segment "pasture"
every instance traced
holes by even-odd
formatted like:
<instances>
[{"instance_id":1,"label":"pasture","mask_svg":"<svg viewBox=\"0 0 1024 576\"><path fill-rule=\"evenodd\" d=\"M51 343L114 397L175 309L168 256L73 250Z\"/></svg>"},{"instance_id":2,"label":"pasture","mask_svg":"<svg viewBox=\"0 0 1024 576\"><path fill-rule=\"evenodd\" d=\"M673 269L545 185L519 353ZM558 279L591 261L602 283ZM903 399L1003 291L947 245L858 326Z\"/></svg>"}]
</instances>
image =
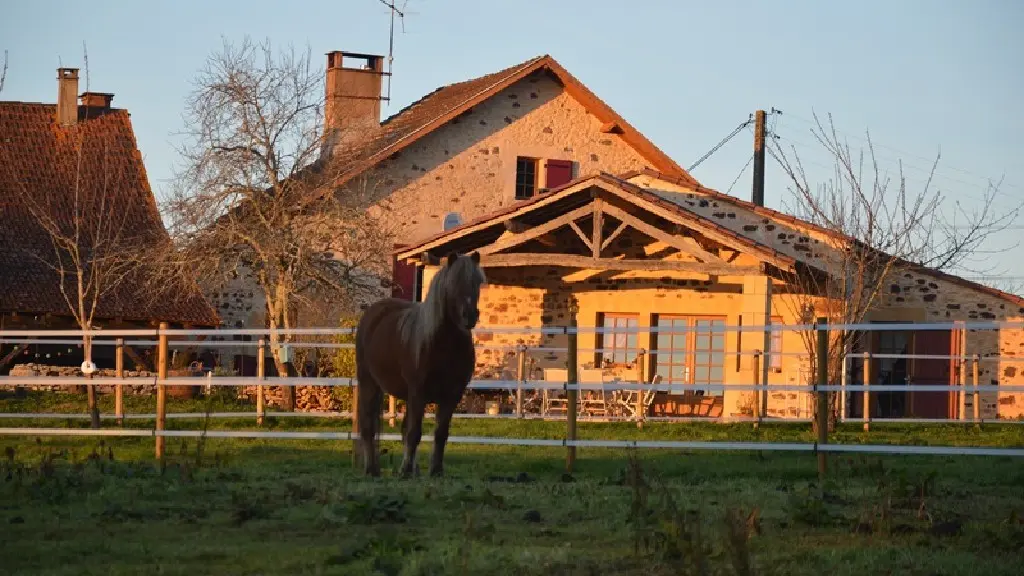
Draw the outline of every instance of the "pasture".
<instances>
[{"instance_id":1,"label":"pasture","mask_svg":"<svg viewBox=\"0 0 1024 576\"><path fill-rule=\"evenodd\" d=\"M168 438L165 462L154 462L152 438L0 437L4 452L0 471L0 572L15 574L677 574L1019 574L1024 551L1024 461L1003 457L837 455L830 457L829 479L819 484L813 454L580 448L573 475L564 474L564 448L448 444L445 479L426 478L426 453L419 455L420 479L397 479L399 444L383 441L382 478L369 480L352 470L351 441ZM812 441L809 425L685 424L579 423L579 438ZM831 442L995 446L1024 446L1024 426L876 425L866 438L858 424L839 428ZM453 420L452 435L561 438L565 422ZM30 394L24 398L0 398L0 412L84 412L82 395ZM348 420L268 418L262 430L349 430ZM217 399L217 405L171 400L167 412L251 410L241 403ZM2 420L0 426L87 426L87 420ZM253 420L210 420L209 429L254 429ZM127 412L152 411L151 398L139 397L126 403ZM203 421L171 419L167 429L202 429ZM151 428L152 422L128 420L124 427ZM110 398L101 397L101 408L110 413ZM434 421L426 420L423 435L432 433Z\"/></svg>"}]
</instances>

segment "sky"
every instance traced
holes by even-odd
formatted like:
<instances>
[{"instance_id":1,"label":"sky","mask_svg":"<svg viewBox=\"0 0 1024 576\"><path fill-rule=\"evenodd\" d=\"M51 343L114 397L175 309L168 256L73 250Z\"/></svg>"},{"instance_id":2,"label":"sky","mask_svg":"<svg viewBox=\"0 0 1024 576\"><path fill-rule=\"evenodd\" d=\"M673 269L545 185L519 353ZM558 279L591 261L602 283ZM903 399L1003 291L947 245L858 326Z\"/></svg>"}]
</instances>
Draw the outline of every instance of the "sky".
<instances>
[{"instance_id":1,"label":"sky","mask_svg":"<svg viewBox=\"0 0 1024 576\"><path fill-rule=\"evenodd\" d=\"M395 0L406 16L395 24L390 102L381 107L385 117L439 86L492 72L542 54L551 55L678 163L687 169L758 109L782 111L768 122L784 148L797 154L815 179L827 178L830 158L810 133L813 114L832 119L841 136L858 150L869 130L882 169L894 170L901 159L911 193L920 190L937 153L942 153L933 183L951 202L977 203L989 181L1003 180L995 206L1004 212L1024 202L1024 70L1020 64L1024 51L1024 2L1013 0L867 0L859 2L782 1L588 0ZM88 51L90 90L115 93L113 105L129 110L154 191L161 197L172 174L185 99L196 73L223 43L249 37L312 52L316 66L323 66L329 50L388 54L390 11L380 0L233 0L168 2L35 0L8 4L0 21L0 49L9 51L9 70L2 100L55 102L57 66L83 66L83 42ZM747 127L692 172L704 185L750 199L753 132ZM782 210L794 201L782 170L770 157L766 164L766 205ZM1024 281L1024 266L1012 251L994 256L1006 278L981 280L1004 287L1006 281ZM984 248L994 251L1015 245L1024 227L1024 217L1012 229L993 236Z\"/></svg>"}]
</instances>

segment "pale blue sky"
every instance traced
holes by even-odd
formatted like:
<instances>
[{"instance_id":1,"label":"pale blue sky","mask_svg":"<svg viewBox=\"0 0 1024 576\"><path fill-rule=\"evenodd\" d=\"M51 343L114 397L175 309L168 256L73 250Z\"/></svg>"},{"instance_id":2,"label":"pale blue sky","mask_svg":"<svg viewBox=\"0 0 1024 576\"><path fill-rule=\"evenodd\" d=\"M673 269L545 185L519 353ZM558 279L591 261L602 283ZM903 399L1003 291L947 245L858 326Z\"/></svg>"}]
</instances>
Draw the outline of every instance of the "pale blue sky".
<instances>
[{"instance_id":1,"label":"pale blue sky","mask_svg":"<svg viewBox=\"0 0 1024 576\"><path fill-rule=\"evenodd\" d=\"M774 130L796 148L810 168L828 161L808 132L812 112L834 114L836 126L858 144L868 128L886 165L902 157L912 186L917 185L940 147L943 155L936 182L950 197L969 202L983 193L985 178L1004 178L1002 206L1012 206L1024 196L1024 63L1024 2L1013 0L874 0L858 2L757 1L447 0L408 0L404 35L396 21L391 103L383 108L386 116L440 85L484 74L547 52L684 167L688 167L758 108L783 110ZM389 13L379 0L214 1L178 0L173 2L33 0L7 3L0 25L0 49L8 49L11 61L3 100L55 101L57 65L82 66L82 41L88 44L92 90L115 93L114 105L130 111L152 184L159 195L175 161L172 144L191 77L222 41L248 35L311 50L319 67L330 49L387 54ZM750 156L753 135L746 130L693 172L705 185L726 191ZM781 172L768 159L766 204L778 208L787 194ZM731 192L749 199L751 171L749 166ZM1024 265L1008 255L1000 258L1013 275L1024 276ZM1022 230L1014 229L995 240L1013 243Z\"/></svg>"}]
</instances>

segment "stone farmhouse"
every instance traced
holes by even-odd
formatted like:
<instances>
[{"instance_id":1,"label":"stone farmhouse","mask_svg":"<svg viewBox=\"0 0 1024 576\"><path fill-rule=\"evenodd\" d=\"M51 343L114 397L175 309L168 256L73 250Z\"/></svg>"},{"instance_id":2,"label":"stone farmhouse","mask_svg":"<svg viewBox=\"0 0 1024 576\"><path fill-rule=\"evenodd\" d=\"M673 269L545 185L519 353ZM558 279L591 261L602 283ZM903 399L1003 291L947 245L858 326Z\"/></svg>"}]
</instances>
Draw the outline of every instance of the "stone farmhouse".
<instances>
[{"instance_id":1,"label":"stone farmhouse","mask_svg":"<svg viewBox=\"0 0 1024 576\"><path fill-rule=\"evenodd\" d=\"M421 300L438 260L450 250L481 252L489 281L482 298L483 326L565 326L571 298L579 304L575 319L581 327L686 327L698 332L659 336L647 334L579 335L579 368L611 378L623 370L658 377L661 383L688 385L755 383L766 376L768 384L805 384L811 379L802 335L788 331L771 336L765 364L752 352L765 349L765 335L751 332L699 333L701 327L803 323L801 302L813 303L817 295L800 293L794 278L822 272L822 262L845 241L829 230L703 186L549 56L541 56L488 75L439 88L389 118L379 121L383 57L334 51L326 56L327 130L348 134L337 152L348 160L347 179L373 181L381 199L371 209L387 214L395 226L394 296ZM940 272L905 266L866 322L1020 320L1024 315L1023 298ZM931 355L980 354L977 372L980 384L1016 384L1024 382L1019 365L1005 359L1024 356L1024 338L1019 330L979 331L958 329L946 331L875 332L862 352ZM957 418L973 409L971 393L962 398L954 392L873 393L871 417ZM751 413L754 393L724 390L658 393L650 409L654 415L691 415L728 418ZM870 383L952 383L974 368L962 360L878 359L870 361ZM210 296L227 326L263 326L262 303L243 275L237 285ZM481 372L505 365L508 355L494 348L519 342L564 348L565 335L479 335ZM766 394L761 410L770 417L807 418L812 404L807 393L779 391ZM984 418L1024 416L1024 394L982 392L980 410ZM530 378L564 379L564 353L539 354ZM862 394L847 395L849 416L863 415ZM864 378L854 362L847 381L859 384Z\"/></svg>"},{"instance_id":2,"label":"stone farmhouse","mask_svg":"<svg viewBox=\"0 0 1024 576\"><path fill-rule=\"evenodd\" d=\"M58 96L56 104L8 101L0 102L0 329L78 328L60 286L53 243L35 215L16 199L26 193L42 200L52 225L66 231L73 228L76 210L83 221L101 222L106 218L133 242L169 242L136 142L128 110L111 107L113 94L93 92L78 93L78 68L58 68ZM139 272L100 298L94 319L100 328L145 328L168 322L173 327L216 327L221 320L197 286L173 297L150 298L140 287L148 282ZM82 361L81 348L38 344L0 345L0 374L16 362L40 362L77 367ZM113 347L101 346L95 349L94 359L100 368L113 367ZM84 249L91 233L100 227L92 224L81 235ZM128 355L144 365L141 354L128 349ZM70 293L73 300L78 291L72 287ZM74 201L77 185L80 203Z\"/></svg>"}]
</instances>

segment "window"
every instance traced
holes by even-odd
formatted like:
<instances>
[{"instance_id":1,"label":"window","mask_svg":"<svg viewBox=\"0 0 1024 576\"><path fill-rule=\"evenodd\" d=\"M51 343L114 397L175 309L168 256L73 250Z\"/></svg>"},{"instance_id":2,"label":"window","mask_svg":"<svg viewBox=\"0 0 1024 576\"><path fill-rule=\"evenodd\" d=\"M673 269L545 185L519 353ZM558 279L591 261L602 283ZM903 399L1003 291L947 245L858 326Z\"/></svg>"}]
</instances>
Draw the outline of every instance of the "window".
<instances>
[{"instance_id":1,"label":"window","mask_svg":"<svg viewBox=\"0 0 1024 576\"><path fill-rule=\"evenodd\" d=\"M538 162L535 158L521 157L517 157L516 172L515 199L519 200L533 197L536 193L537 185L537 168Z\"/></svg>"},{"instance_id":2,"label":"window","mask_svg":"<svg viewBox=\"0 0 1024 576\"><path fill-rule=\"evenodd\" d=\"M670 393L683 394L683 385L696 386L720 385L724 383L725 332L720 330L725 327L725 318L710 318L670 315L659 315L655 324L659 329L656 341L655 371L661 377L664 384L681 386ZM705 395L718 396L723 395L723 390L704 390Z\"/></svg>"},{"instance_id":3,"label":"window","mask_svg":"<svg viewBox=\"0 0 1024 576\"><path fill-rule=\"evenodd\" d=\"M614 364L625 364L635 361L638 355L638 316L634 314L600 314L599 325L607 330L598 335L598 348L603 350L597 354L598 365L603 364L607 361Z\"/></svg>"},{"instance_id":4,"label":"window","mask_svg":"<svg viewBox=\"0 0 1024 576\"><path fill-rule=\"evenodd\" d=\"M783 348L782 339L783 331L772 331L771 335L769 355L769 369L776 372L782 372L782 356ZM771 325L784 325L782 317L772 316L770 322Z\"/></svg>"},{"instance_id":5,"label":"window","mask_svg":"<svg viewBox=\"0 0 1024 576\"><path fill-rule=\"evenodd\" d=\"M552 160L545 161L546 174L545 185L546 189L552 189L572 181L573 171L573 162L566 160Z\"/></svg>"}]
</instances>

